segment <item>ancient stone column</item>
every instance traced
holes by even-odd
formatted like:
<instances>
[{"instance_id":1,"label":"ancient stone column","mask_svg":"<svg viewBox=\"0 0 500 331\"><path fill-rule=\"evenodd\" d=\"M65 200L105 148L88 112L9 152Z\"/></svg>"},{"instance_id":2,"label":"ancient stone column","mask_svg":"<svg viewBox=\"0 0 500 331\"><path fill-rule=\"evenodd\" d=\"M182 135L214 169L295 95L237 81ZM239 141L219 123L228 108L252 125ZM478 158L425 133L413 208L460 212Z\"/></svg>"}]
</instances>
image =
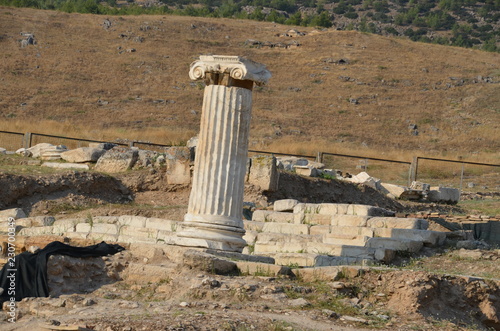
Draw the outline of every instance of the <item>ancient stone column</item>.
<instances>
[{"instance_id":1,"label":"ancient stone column","mask_svg":"<svg viewBox=\"0 0 500 331\"><path fill-rule=\"evenodd\" d=\"M254 84L265 84L271 75L264 65L235 56L201 56L199 60L191 64L190 78L194 80L204 80L206 84L205 88L198 146L196 147L195 162L188 212L184 217L183 230L178 233L177 245L203 247L222 250L241 252L246 243L242 238L245 232L242 219L244 184L247 160L249 130L252 102L252 89Z\"/></svg>"}]
</instances>

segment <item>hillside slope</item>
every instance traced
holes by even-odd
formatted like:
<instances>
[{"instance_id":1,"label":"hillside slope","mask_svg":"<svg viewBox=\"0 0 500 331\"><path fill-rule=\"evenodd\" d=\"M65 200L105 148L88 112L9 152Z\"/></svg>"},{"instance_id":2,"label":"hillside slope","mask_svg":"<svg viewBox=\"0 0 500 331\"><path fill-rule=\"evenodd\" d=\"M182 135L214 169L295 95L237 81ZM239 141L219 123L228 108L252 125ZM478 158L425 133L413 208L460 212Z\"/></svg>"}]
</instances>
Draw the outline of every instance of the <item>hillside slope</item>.
<instances>
[{"instance_id":1,"label":"hillside slope","mask_svg":"<svg viewBox=\"0 0 500 331\"><path fill-rule=\"evenodd\" d=\"M244 56L267 65L273 76L268 86L255 89L250 147L305 152L334 147L378 151L403 150L421 150L428 154L454 153L465 156L479 152L497 152L500 147L500 54L468 49L425 44L351 31L316 31L311 28L299 28L306 36L280 37L290 26L255 21L164 16L109 17L112 26L105 28L102 16L0 7L0 89L0 129L53 133L111 139L118 138L139 138L160 143L185 141L198 131L204 85L188 80L189 64L201 54L223 54ZM298 43L298 48L262 47L248 39L261 42ZM34 33L36 44L21 48L21 32Z\"/></svg>"}]
</instances>

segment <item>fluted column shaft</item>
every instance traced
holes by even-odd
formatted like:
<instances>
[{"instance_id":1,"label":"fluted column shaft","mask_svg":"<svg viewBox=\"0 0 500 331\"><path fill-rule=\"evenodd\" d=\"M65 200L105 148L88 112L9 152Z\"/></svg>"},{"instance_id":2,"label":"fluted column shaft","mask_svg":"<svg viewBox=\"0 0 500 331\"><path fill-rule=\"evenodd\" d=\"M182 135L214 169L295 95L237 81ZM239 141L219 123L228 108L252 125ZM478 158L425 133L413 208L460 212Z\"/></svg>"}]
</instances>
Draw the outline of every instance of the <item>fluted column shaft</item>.
<instances>
[{"instance_id":1,"label":"fluted column shaft","mask_svg":"<svg viewBox=\"0 0 500 331\"><path fill-rule=\"evenodd\" d=\"M192 190L189 202L188 213L185 217L186 222L196 222L220 224L239 228L243 228L242 216L244 181L246 170L248 139L252 102L252 92L248 89L236 87L228 87L221 85L210 85L205 88L202 116L200 128L199 141L196 151Z\"/></svg>"},{"instance_id":2,"label":"fluted column shaft","mask_svg":"<svg viewBox=\"0 0 500 331\"><path fill-rule=\"evenodd\" d=\"M241 252L246 243L242 237L245 232L242 219L244 187L244 181L246 172L249 130L252 104L252 89L254 84L265 84L271 75L262 64L235 56L200 56L200 60L192 62L189 75L192 80L205 80L205 87L199 138L195 156L195 164L188 210L184 218L183 228L177 235L176 244L187 246L204 247L223 250Z\"/></svg>"}]
</instances>

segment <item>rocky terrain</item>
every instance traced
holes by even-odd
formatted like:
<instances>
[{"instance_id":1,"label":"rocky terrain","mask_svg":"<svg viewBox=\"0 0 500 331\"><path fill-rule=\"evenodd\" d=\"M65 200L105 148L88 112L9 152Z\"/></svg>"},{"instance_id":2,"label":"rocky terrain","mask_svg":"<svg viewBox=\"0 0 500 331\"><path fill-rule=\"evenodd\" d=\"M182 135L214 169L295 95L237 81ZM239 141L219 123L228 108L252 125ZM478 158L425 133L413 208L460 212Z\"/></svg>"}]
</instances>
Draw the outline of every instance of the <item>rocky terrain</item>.
<instances>
[{"instance_id":1,"label":"rocky terrain","mask_svg":"<svg viewBox=\"0 0 500 331\"><path fill-rule=\"evenodd\" d=\"M49 285L52 294L50 298L28 298L18 303L16 324L8 323L9 315L5 314L0 325L2 330L295 330L362 330L366 329L399 330L485 330L500 329L500 287L499 270L500 251L476 243L467 249L457 249L450 241L447 246L423 249L418 255L400 254L391 265L299 268L295 265L281 266L249 261L245 256L222 257L209 251L164 245L122 243L126 250L110 257L81 259L62 256L51 256L48 265ZM164 182L164 173L149 169L131 171L113 176L106 176L93 172L72 172L64 171L46 175L16 175L4 173L0 175L0 185L11 189L1 191L2 208L23 207L31 216L88 217L103 215L137 215L181 220L186 210L190 186L168 185ZM282 198L293 198L309 202L337 202L370 204L401 212L410 212L420 209L445 213L460 212L459 206L410 203L392 200L369 188L354 184L282 173L279 190L270 194L248 184L245 190L245 201L250 201L263 208ZM44 247L49 241L60 240L76 246L95 244L96 240L68 238L52 235L18 238L19 245L27 249L32 246Z\"/></svg>"}]
</instances>

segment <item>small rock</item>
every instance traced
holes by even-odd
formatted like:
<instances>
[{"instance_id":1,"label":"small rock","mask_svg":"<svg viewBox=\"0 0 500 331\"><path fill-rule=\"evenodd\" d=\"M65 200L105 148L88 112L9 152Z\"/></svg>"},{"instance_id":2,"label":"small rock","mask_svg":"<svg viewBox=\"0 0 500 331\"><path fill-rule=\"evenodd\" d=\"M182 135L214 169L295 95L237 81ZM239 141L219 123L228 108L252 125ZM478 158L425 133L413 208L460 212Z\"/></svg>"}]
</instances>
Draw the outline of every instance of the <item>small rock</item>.
<instances>
[{"instance_id":1,"label":"small rock","mask_svg":"<svg viewBox=\"0 0 500 331\"><path fill-rule=\"evenodd\" d=\"M288 304L293 307L302 307L309 306L310 304L306 299L302 298L298 298L298 299L289 300Z\"/></svg>"},{"instance_id":2,"label":"small rock","mask_svg":"<svg viewBox=\"0 0 500 331\"><path fill-rule=\"evenodd\" d=\"M187 302L181 302L179 305L179 306L184 307L188 307L191 305Z\"/></svg>"}]
</instances>

